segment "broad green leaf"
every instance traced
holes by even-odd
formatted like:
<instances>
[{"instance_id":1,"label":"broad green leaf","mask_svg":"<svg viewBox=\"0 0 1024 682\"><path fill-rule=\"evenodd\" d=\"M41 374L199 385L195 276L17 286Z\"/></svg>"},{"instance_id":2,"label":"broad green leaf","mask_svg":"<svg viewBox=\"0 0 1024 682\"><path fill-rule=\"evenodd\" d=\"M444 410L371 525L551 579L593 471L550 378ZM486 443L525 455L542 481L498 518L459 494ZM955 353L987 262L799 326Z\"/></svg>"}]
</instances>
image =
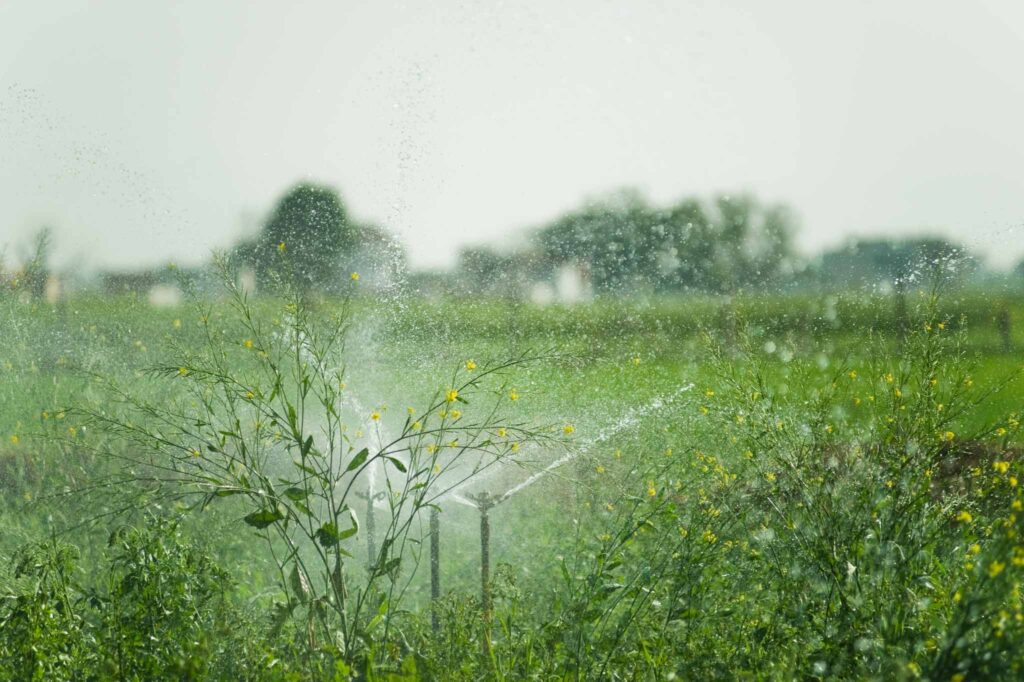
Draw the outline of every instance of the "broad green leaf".
<instances>
[{"instance_id":1,"label":"broad green leaf","mask_svg":"<svg viewBox=\"0 0 1024 682\"><path fill-rule=\"evenodd\" d=\"M259 529L262 529L286 517L279 511L275 509L264 509L245 516L243 520L249 525L253 526Z\"/></svg>"},{"instance_id":2,"label":"broad green leaf","mask_svg":"<svg viewBox=\"0 0 1024 682\"><path fill-rule=\"evenodd\" d=\"M346 473L354 470L361 466L368 458L369 452L367 448L364 448L357 453L346 469Z\"/></svg>"}]
</instances>

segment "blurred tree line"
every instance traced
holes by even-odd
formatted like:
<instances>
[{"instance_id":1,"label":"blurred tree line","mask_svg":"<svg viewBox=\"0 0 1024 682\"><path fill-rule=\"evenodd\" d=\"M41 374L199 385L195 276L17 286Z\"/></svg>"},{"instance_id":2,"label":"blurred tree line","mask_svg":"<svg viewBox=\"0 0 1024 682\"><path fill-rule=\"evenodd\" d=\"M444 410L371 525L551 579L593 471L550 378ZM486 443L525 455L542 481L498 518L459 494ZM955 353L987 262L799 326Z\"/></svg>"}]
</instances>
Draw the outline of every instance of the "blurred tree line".
<instances>
[{"instance_id":1,"label":"blurred tree line","mask_svg":"<svg viewBox=\"0 0 1024 682\"><path fill-rule=\"evenodd\" d=\"M567 266L577 269L589 282L595 293L729 292L791 280L799 264L791 242L796 230L795 214L782 204L764 205L751 195L715 197L710 203L689 197L667 207L654 206L636 192L624 191L599 201L591 202L533 231L525 247L507 255L486 247L465 248L459 256L459 270L465 277L485 276L513 282L551 278L556 271Z\"/></svg>"},{"instance_id":2,"label":"blurred tree line","mask_svg":"<svg viewBox=\"0 0 1024 682\"><path fill-rule=\"evenodd\" d=\"M397 238L379 225L354 219L337 190L327 185L303 181L288 189L278 200L255 235L240 241L228 253L238 276L247 275L258 290L273 292L286 276L302 289L334 293L341 291L354 271L373 289L404 284L426 294L468 293L516 298L535 298L538 285L553 285L567 275L591 295L672 294L684 293L727 294L745 291L841 290L868 286L900 292L925 280L936 267L943 266L950 280L986 286L1024 285L1024 260L1008 275L989 272L963 247L939 237L854 239L813 259L802 258L793 247L798 224L793 211L784 204L762 202L752 195L720 195L707 200L689 196L667 206L654 205L636 191L625 190L583 205L551 221L523 232L512 247L472 246L461 249L454 272L407 272L405 250ZM54 279L51 272L51 231L45 228L37 234L31 249L23 255L21 270L4 271L0 257L0 288L41 300L49 281L59 291L62 277ZM146 290L158 285L171 286L184 277L195 287L214 289L217 281L208 265L203 267L102 272L98 279L109 293Z\"/></svg>"},{"instance_id":3,"label":"blurred tree line","mask_svg":"<svg viewBox=\"0 0 1024 682\"><path fill-rule=\"evenodd\" d=\"M565 267L575 270L597 294L682 293L728 294L746 290L838 289L869 286L900 290L926 279L931 270L944 265L950 279L964 281L975 273L977 262L963 247L940 237L897 239L852 239L843 246L813 259L802 258L793 247L797 224L794 212L785 204L764 204L752 195L720 195L708 201L688 197L668 206L654 206L635 191L624 191L587 204L533 230L522 244L505 252L489 246L463 248L459 255L457 272L465 288L509 296L523 295L532 282L553 280Z\"/></svg>"}]
</instances>

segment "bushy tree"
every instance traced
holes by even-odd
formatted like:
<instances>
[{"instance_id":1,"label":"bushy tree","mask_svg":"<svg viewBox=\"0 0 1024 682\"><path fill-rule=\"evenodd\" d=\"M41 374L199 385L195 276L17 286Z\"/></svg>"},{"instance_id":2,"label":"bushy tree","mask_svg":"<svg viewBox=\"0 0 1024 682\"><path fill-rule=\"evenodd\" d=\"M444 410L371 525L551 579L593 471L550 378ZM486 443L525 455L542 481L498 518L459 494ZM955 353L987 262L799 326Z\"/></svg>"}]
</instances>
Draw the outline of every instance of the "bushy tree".
<instances>
[{"instance_id":1,"label":"bushy tree","mask_svg":"<svg viewBox=\"0 0 1024 682\"><path fill-rule=\"evenodd\" d=\"M765 285L785 273L793 258L791 238L795 220L785 206L763 206L753 196L719 197L710 206L690 197L666 208L652 207L640 194L626 191L569 213L536 232L535 239L551 265L575 264L587 269L597 291L650 290L658 291L691 290L725 292L744 287Z\"/></svg>"},{"instance_id":2,"label":"bushy tree","mask_svg":"<svg viewBox=\"0 0 1024 682\"><path fill-rule=\"evenodd\" d=\"M255 269L260 288L275 288L283 276L301 290L333 291L338 289L353 271L392 282L404 271L405 253L400 243L385 229L376 225L357 221L350 216L338 192L330 186L310 183L300 183L287 192L277 203L258 236L235 246L232 253L236 264L251 266Z\"/></svg>"},{"instance_id":3,"label":"bushy tree","mask_svg":"<svg viewBox=\"0 0 1024 682\"><path fill-rule=\"evenodd\" d=\"M252 245L250 254L261 282L266 283L272 281L271 273L278 270L282 261L278 256L278 251L285 251L297 286L304 288L328 288L339 280L341 255L352 252L357 244L357 232L337 191L327 186L309 183L300 183L287 192L279 201L265 225L256 243Z\"/></svg>"}]
</instances>

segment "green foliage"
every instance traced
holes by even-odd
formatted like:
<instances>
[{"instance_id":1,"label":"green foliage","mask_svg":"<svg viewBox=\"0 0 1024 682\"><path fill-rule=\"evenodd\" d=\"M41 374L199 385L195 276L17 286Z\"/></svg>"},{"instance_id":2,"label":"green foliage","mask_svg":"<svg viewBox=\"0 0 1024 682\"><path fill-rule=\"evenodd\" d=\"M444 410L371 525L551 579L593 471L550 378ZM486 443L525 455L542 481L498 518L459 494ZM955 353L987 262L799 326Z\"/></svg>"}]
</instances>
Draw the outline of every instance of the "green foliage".
<instances>
[{"instance_id":1,"label":"green foliage","mask_svg":"<svg viewBox=\"0 0 1024 682\"><path fill-rule=\"evenodd\" d=\"M527 355L489 364L466 362L418 409L409 409L402 422L385 431L383 407L362 413L349 409L345 377L348 306L320 315L300 292L293 292L271 316L253 306L229 281L231 307L223 317L202 311L203 341L178 349L176 358L151 372L168 387L155 402L113 385L110 394L124 408L82 411L90 426L111 436L113 448L129 443L141 453L127 456L135 469L134 481L149 499L187 499L200 511L224 501L240 512L242 524L254 530L278 570L280 594L279 616L304 622L308 647L351 661L365 657L377 640L388 642L393 614L408 584L399 578L418 559L409 542L422 512L450 490L453 481L463 482L531 443L557 444L549 429L531 427L513 414L506 379L509 371L532 360ZM382 496L386 518L382 532L367 538L375 548L363 570L352 562L360 530L356 508L360 492L373 501ZM373 489L372 476L379 475L382 490ZM119 449L110 456L125 458Z\"/></svg>"},{"instance_id":2,"label":"green foliage","mask_svg":"<svg viewBox=\"0 0 1024 682\"><path fill-rule=\"evenodd\" d=\"M223 302L169 310L79 301L66 314L10 299L0 310L11 333L0 353L0 487L4 514L0 548L0 678L5 679L715 679L1013 679L1020 676L1024 613L1019 587L1024 566L1020 409L1015 378L1021 356L1001 345L993 303L969 294L937 300L927 292L909 291L903 335L890 299L882 297L734 297L543 308L490 301L419 304L380 324L368 302L304 297L297 292L251 301L234 289ZM489 461L544 465L565 444L536 423L561 425L568 404L583 444L574 461L491 510L492 617L481 614L477 512L444 496L458 470L471 479ZM481 359L545 335L581 357L548 363L486 363ZM433 604L427 596L424 509L441 506L443 595ZM398 406L358 404L356 371L399 390ZM621 414L692 381L695 387L608 436ZM107 518L144 509L127 527L103 528ZM362 493L377 493L375 529ZM514 461L503 443L525 444Z\"/></svg>"},{"instance_id":3,"label":"green foliage","mask_svg":"<svg viewBox=\"0 0 1024 682\"><path fill-rule=\"evenodd\" d=\"M262 282L270 284L270 273L278 267L280 260L277 256L278 247L283 244L290 254L294 280L300 288L323 287L338 283L341 254L352 251L356 245L356 230L337 191L328 187L303 183L291 189L281 198L267 222L254 248L253 258Z\"/></svg>"},{"instance_id":4,"label":"green foliage","mask_svg":"<svg viewBox=\"0 0 1024 682\"><path fill-rule=\"evenodd\" d=\"M753 197L718 197L710 208L694 199L687 199L667 208L650 207L640 196L627 193L601 203L594 203L564 216L536 233L535 240L549 262L556 264L571 263L584 266L597 291L624 292L634 290L731 292L743 287L758 286L775 281L792 267L793 252L791 242L794 227L792 214L783 206L762 207Z\"/></svg>"}]
</instances>

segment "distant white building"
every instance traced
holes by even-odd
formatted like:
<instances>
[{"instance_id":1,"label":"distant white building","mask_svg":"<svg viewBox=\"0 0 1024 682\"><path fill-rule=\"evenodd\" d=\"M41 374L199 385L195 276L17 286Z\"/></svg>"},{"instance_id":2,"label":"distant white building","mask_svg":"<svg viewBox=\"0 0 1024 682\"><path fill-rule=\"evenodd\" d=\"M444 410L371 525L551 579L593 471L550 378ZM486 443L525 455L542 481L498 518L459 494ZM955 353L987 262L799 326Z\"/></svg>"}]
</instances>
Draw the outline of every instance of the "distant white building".
<instances>
[{"instance_id":1,"label":"distant white building","mask_svg":"<svg viewBox=\"0 0 1024 682\"><path fill-rule=\"evenodd\" d=\"M593 296L593 291L588 272L584 267L572 264L564 264L555 271L551 281L536 282L532 287L530 293L531 302L541 305L546 305L554 303L571 304L591 300Z\"/></svg>"}]
</instances>

